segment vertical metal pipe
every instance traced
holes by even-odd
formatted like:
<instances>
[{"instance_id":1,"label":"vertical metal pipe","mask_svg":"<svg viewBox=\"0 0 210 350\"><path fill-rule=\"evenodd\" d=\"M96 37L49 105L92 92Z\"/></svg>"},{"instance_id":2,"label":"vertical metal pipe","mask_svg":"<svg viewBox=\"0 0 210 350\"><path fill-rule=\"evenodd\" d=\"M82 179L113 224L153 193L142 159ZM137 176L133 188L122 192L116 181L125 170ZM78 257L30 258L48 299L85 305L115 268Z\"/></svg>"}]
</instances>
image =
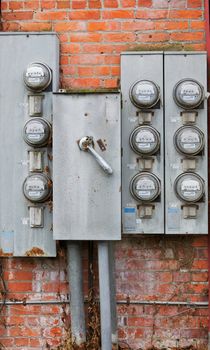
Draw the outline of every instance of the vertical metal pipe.
<instances>
[{"instance_id":1,"label":"vertical metal pipe","mask_svg":"<svg viewBox=\"0 0 210 350\"><path fill-rule=\"evenodd\" d=\"M110 241L108 244L109 248L109 266L110 280L110 284L111 312L111 318L112 338L112 344L115 345L118 343L117 324L117 319L116 300L116 294L115 275L115 266L114 247L114 243Z\"/></svg>"},{"instance_id":2,"label":"vertical metal pipe","mask_svg":"<svg viewBox=\"0 0 210 350\"><path fill-rule=\"evenodd\" d=\"M101 330L101 350L112 350L111 331L111 310L110 291L110 287L109 264L109 253L108 242L101 241L103 242L98 242L98 251L99 273L99 280L100 302L100 308Z\"/></svg>"},{"instance_id":3,"label":"vertical metal pipe","mask_svg":"<svg viewBox=\"0 0 210 350\"><path fill-rule=\"evenodd\" d=\"M204 3L205 19L205 23L206 41L207 58L208 66L208 73L210 69L210 2L209 0L205 0ZM210 237L208 234L208 271L209 279L208 277L209 283L209 288L210 286ZM210 350L210 307L209 309L209 315L208 334L208 350ZM208 92L210 87L210 82L208 78ZM210 304L210 292L209 294L209 306ZM210 104L208 99L208 101L208 108ZM210 180L210 173L209 175L209 182ZM210 142L210 138L208 141Z\"/></svg>"},{"instance_id":4,"label":"vertical metal pipe","mask_svg":"<svg viewBox=\"0 0 210 350\"><path fill-rule=\"evenodd\" d=\"M83 344L86 340L85 316L84 305L83 287L82 268L82 259L81 246L79 242L71 242L67 241L67 266L68 276L70 287L70 302L71 324L71 329L72 341L77 345Z\"/></svg>"}]
</instances>

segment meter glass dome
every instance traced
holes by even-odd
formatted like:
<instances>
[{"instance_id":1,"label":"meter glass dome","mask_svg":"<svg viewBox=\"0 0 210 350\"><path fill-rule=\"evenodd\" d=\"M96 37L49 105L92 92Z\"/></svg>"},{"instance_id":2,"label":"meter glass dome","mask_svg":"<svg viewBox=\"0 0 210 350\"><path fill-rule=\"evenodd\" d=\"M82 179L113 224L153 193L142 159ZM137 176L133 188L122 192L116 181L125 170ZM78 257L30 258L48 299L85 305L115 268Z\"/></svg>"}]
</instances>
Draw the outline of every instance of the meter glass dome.
<instances>
[{"instance_id":1,"label":"meter glass dome","mask_svg":"<svg viewBox=\"0 0 210 350\"><path fill-rule=\"evenodd\" d=\"M23 184L23 192L25 196L29 201L34 202L43 202L49 198L51 194L52 184L51 180L50 179L47 175L43 174L33 174L28 176L25 180Z\"/></svg>"},{"instance_id":2,"label":"meter glass dome","mask_svg":"<svg viewBox=\"0 0 210 350\"><path fill-rule=\"evenodd\" d=\"M146 173L148 172L143 172L133 177L130 184L130 190L133 197L139 201L149 202L153 201L159 196L160 192L160 181L154 174Z\"/></svg>"},{"instance_id":3,"label":"meter glass dome","mask_svg":"<svg viewBox=\"0 0 210 350\"><path fill-rule=\"evenodd\" d=\"M204 135L202 131L198 128L193 126L185 126L180 128L176 131L176 132L174 136L174 143L177 150L179 152L183 154L190 155L195 155L199 153L200 153L204 146Z\"/></svg>"},{"instance_id":4,"label":"meter glass dome","mask_svg":"<svg viewBox=\"0 0 210 350\"><path fill-rule=\"evenodd\" d=\"M27 87L31 90L39 92L44 90L48 87L51 82L52 78L52 74L50 69L46 64L40 63L31 63L26 69L24 72L24 82Z\"/></svg>"},{"instance_id":5,"label":"meter glass dome","mask_svg":"<svg viewBox=\"0 0 210 350\"><path fill-rule=\"evenodd\" d=\"M187 202L196 202L198 201L203 197L204 193L204 181L199 175L192 173L185 173L178 176L175 181L174 188L175 186L175 191L179 199L180 199Z\"/></svg>"},{"instance_id":6,"label":"meter glass dome","mask_svg":"<svg viewBox=\"0 0 210 350\"><path fill-rule=\"evenodd\" d=\"M150 108L156 105L160 98L160 90L158 86L154 82L147 80L140 80L135 83L131 86L130 93L130 98L132 103L136 106L140 108Z\"/></svg>"},{"instance_id":7,"label":"meter glass dome","mask_svg":"<svg viewBox=\"0 0 210 350\"><path fill-rule=\"evenodd\" d=\"M40 147L45 145L49 142L51 135L51 126L49 122L45 119L41 118L31 118L31 119L27 121L24 127L23 132L23 137L26 143L34 147Z\"/></svg>"},{"instance_id":8,"label":"meter glass dome","mask_svg":"<svg viewBox=\"0 0 210 350\"><path fill-rule=\"evenodd\" d=\"M202 85L198 82L192 79L185 79L180 81L179 81L174 88L174 99L177 105L181 107L182 108L188 109L192 109L198 107L203 101L205 96L204 93L204 89Z\"/></svg>"},{"instance_id":9,"label":"meter glass dome","mask_svg":"<svg viewBox=\"0 0 210 350\"><path fill-rule=\"evenodd\" d=\"M151 155L157 152L159 148L160 144L160 136L157 130L152 127L148 126L141 126L139 127L138 127L131 133L130 138L130 144L132 148L136 153L140 154L144 154Z\"/></svg>"}]
</instances>

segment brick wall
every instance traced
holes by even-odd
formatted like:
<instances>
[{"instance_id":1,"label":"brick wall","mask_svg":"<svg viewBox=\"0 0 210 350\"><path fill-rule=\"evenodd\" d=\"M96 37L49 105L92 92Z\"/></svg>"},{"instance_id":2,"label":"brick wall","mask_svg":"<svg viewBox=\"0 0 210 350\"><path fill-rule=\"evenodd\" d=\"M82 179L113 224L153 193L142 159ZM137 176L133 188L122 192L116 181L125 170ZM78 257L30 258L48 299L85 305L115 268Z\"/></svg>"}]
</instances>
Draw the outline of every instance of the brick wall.
<instances>
[{"instance_id":1,"label":"brick wall","mask_svg":"<svg viewBox=\"0 0 210 350\"><path fill-rule=\"evenodd\" d=\"M71 89L83 89L116 88L119 84L119 72L120 52L129 49L175 49L205 50L204 19L204 5L202 0L52 0L18 1L2 0L2 30L7 31L57 31L61 44L61 87ZM116 245L116 272L120 345L126 349L128 343L132 349L147 349L154 345L157 349L190 346L196 349L207 349L207 308L189 307L177 305L149 305L145 302L156 300L169 301L208 301L207 268L207 237L142 237L136 239L125 239ZM65 330L68 321L68 304L47 305L12 305L4 308L0 330L0 341L8 349L35 350L55 348L66 335ZM68 289L66 274L65 258L63 254L55 259L3 259L4 273L9 292L8 298L12 301L38 301L63 300L67 299ZM85 244L84 249L84 271L87 276L87 248ZM145 305L131 303L144 300ZM87 279L83 283L87 294Z\"/></svg>"}]
</instances>

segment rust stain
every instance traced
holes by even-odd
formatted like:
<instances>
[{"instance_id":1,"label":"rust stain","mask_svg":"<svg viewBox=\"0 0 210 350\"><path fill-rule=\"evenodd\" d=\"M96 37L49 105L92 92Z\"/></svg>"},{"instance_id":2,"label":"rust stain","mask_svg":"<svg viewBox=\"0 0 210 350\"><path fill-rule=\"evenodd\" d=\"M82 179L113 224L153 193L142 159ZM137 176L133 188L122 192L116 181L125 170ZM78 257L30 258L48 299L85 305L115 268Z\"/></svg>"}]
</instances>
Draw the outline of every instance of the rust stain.
<instances>
[{"instance_id":1,"label":"rust stain","mask_svg":"<svg viewBox=\"0 0 210 350\"><path fill-rule=\"evenodd\" d=\"M106 149L106 147L104 143L100 138L98 141L97 139L97 142L101 150L101 151L105 151Z\"/></svg>"},{"instance_id":2,"label":"rust stain","mask_svg":"<svg viewBox=\"0 0 210 350\"><path fill-rule=\"evenodd\" d=\"M44 256L46 255L44 251L41 249L37 247L34 247L30 250L26 251L25 255L28 256L41 256L45 255Z\"/></svg>"},{"instance_id":3,"label":"rust stain","mask_svg":"<svg viewBox=\"0 0 210 350\"><path fill-rule=\"evenodd\" d=\"M5 253L1 248L0 251L0 256L7 257L13 256L13 253Z\"/></svg>"}]
</instances>

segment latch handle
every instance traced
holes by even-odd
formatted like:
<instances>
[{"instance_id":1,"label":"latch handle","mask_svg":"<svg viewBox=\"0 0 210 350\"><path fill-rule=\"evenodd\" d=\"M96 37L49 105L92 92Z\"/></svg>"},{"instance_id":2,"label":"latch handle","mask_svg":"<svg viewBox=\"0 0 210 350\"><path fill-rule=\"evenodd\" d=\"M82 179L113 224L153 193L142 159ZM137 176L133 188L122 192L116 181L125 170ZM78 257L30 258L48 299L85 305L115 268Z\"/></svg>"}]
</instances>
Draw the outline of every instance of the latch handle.
<instances>
[{"instance_id":1,"label":"latch handle","mask_svg":"<svg viewBox=\"0 0 210 350\"><path fill-rule=\"evenodd\" d=\"M88 151L92 155L103 170L106 174L111 175L113 174L113 171L111 167L105 160L105 159L98 154L93 147L93 137L87 136L86 136L81 139L80 138L79 145L80 149L84 151Z\"/></svg>"}]
</instances>

